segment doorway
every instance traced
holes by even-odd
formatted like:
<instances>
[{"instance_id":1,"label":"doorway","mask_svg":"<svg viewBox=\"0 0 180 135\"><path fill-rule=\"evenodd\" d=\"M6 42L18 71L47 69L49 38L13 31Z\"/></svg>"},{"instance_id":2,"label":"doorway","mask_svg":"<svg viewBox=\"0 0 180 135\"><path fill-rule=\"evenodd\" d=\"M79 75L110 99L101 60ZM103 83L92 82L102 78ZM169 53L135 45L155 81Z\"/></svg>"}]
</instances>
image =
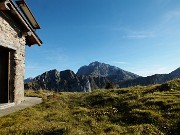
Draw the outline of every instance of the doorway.
<instances>
[{"instance_id":1,"label":"doorway","mask_svg":"<svg viewBox=\"0 0 180 135\"><path fill-rule=\"evenodd\" d=\"M10 86L9 88L10 76L10 50L6 48L2 47L0 47L0 103L8 103L10 99L10 92L9 90Z\"/></svg>"}]
</instances>

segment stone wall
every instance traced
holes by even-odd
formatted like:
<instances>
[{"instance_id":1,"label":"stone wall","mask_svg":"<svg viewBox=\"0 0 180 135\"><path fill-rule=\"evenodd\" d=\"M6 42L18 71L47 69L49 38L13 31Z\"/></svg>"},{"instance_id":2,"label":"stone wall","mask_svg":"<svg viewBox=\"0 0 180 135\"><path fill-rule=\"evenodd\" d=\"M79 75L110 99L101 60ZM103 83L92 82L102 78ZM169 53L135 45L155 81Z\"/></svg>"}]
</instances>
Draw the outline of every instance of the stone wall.
<instances>
[{"instance_id":1,"label":"stone wall","mask_svg":"<svg viewBox=\"0 0 180 135\"><path fill-rule=\"evenodd\" d=\"M21 103L24 99L24 82L25 60L25 43L26 45L25 37L21 36L21 30L20 28L14 20L9 16L0 11L0 46L4 47L9 49L10 53L10 84L11 94L15 95L13 96L15 97L9 97L17 104Z\"/></svg>"}]
</instances>

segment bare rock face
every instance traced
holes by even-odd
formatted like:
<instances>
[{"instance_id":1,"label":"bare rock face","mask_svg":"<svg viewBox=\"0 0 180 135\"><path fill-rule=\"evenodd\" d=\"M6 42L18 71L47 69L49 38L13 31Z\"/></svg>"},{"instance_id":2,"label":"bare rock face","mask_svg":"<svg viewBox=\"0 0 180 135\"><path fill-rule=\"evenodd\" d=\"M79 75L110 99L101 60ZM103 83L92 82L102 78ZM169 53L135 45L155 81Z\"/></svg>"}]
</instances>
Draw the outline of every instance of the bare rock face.
<instances>
[{"instance_id":1,"label":"bare rock face","mask_svg":"<svg viewBox=\"0 0 180 135\"><path fill-rule=\"evenodd\" d=\"M107 82L111 82L105 77L98 77L84 76L76 75L73 71L69 70L61 71L62 72L55 70L50 70L34 78L33 81L25 83L25 89L32 89L37 90L42 89L47 90L51 90L59 92L90 92L95 89L101 88L105 88Z\"/></svg>"},{"instance_id":2,"label":"bare rock face","mask_svg":"<svg viewBox=\"0 0 180 135\"><path fill-rule=\"evenodd\" d=\"M55 90L59 89L58 88L58 85L60 81L60 72L56 70L50 70L52 71L48 71L44 73L43 74L38 76L34 78L34 83L35 81L38 86L39 84L39 89Z\"/></svg>"},{"instance_id":3,"label":"bare rock face","mask_svg":"<svg viewBox=\"0 0 180 135\"><path fill-rule=\"evenodd\" d=\"M61 71L62 72L55 70L51 70L46 72L41 75L38 76L33 79L33 82L29 83L25 83L25 89L34 89L36 90L41 89L57 91L62 92L90 92L91 90L91 86L89 81L88 78L84 78L76 75L73 71L69 70Z\"/></svg>"},{"instance_id":4,"label":"bare rock face","mask_svg":"<svg viewBox=\"0 0 180 135\"><path fill-rule=\"evenodd\" d=\"M77 75L81 75L95 77L106 77L110 80L116 83L120 81L128 80L133 79L140 77L140 76L137 75L133 73L126 71L114 66L108 65L110 64L101 63L96 61L96 62L91 63L87 66L84 66L82 67L78 70Z\"/></svg>"},{"instance_id":5,"label":"bare rock face","mask_svg":"<svg viewBox=\"0 0 180 135\"><path fill-rule=\"evenodd\" d=\"M46 72L34 78L32 82L29 82L25 83L25 89L43 89L56 91L65 92L89 92L93 90L98 89L106 88L106 84L114 82L112 83L117 84L119 83L116 83L122 80L127 80L135 78L139 76L132 73L123 70L119 68L102 63L98 62L94 62L90 64L88 65L90 66L84 66L80 68L76 75L73 71L69 70L62 71L52 70Z\"/></svg>"},{"instance_id":6,"label":"bare rock face","mask_svg":"<svg viewBox=\"0 0 180 135\"><path fill-rule=\"evenodd\" d=\"M36 77L32 80L30 82L26 82L24 86L26 90L27 89L32 89L37 90L41 89L50 90L61 92L90 92L93 90L98 89L102 89L106 88L107 84L113 84L116 88L122 87L126 87L140 85L147 86L145 85L158 84L164 83L166 82L173 79L180 78L180 68L168 74L156 74L151 76L145 77L141 77L137 75L132 73L110 65L98 62L93 62L87 66L83 66L78 70L77 74L70 70L61 71L53 70L48 71Z\"/></svg>"}]
</instances>

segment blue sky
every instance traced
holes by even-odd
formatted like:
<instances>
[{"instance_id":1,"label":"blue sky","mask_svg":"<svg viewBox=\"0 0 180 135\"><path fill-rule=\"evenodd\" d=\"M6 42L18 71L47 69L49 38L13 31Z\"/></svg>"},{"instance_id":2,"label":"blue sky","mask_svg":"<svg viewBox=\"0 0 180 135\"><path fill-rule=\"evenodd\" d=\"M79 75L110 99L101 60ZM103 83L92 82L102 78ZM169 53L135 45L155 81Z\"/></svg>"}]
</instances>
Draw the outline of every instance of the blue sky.
<instances>
[{"instance_id":1,"label":"blue sky","mask_svg":"<svg viewBox=\"0 0 180 135\"><path fill-rule=\"evenodd\" d=\"M38 21L42 29L36 31L43 42L43 46L36 46L26 47L26 71L25 78L30 77L34 77L41 74L46 71L53 69L61 70L71 69L76 73L79 68L84 65L87 65L92 62L97 61L113 65L142 76L146 76L154 74L168 73L180 67L180 0L55 0L51 1L47 0L26 0L34 15Z\"/></svg>"}]
</instances>

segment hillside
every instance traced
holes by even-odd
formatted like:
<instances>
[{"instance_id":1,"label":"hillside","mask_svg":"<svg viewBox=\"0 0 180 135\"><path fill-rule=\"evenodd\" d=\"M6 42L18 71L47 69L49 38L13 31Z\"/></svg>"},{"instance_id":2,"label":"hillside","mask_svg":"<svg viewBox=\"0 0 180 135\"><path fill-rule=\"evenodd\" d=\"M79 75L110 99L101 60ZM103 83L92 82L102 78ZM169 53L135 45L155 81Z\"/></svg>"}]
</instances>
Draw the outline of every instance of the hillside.
<instances>
[{"instance_id":1,"label":"hillside","mask_svg":"<svg viewBox=\"0 0 180 135\"><path fill-rule=\"evenodd\" d=\"M180 68L177 69L168 74L156 74L151 76L145 77L140 77L132 80L128 80L120 82L119 85L121 87L137 86L138 85L145 86L155 84L161 84L174 79L179 78L180 78Z\"/></svg>"},{"instance_id":2,"label":"hillside","mask_svg":"<svg viewBox=\"0 0 180 135\"><path fill-rule=\"evenodd\" d=\"M0 118L0 134L19 134L17 135L26 134L84 134L82 135L91 134L125 134L156 135L178 135L180 131L180 79L177 79L161 85L155 85L143 87L143 86L132 87L115 90L98 90L87 93L61 93L45 91L26 91L26 96L38 96L43 97L43 103L34 107L31 107L4 117Z\"/></svg>"}]
</instances>

